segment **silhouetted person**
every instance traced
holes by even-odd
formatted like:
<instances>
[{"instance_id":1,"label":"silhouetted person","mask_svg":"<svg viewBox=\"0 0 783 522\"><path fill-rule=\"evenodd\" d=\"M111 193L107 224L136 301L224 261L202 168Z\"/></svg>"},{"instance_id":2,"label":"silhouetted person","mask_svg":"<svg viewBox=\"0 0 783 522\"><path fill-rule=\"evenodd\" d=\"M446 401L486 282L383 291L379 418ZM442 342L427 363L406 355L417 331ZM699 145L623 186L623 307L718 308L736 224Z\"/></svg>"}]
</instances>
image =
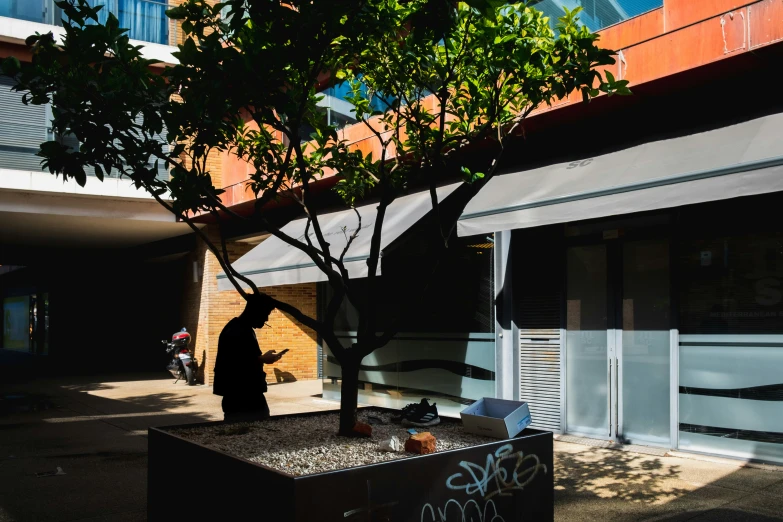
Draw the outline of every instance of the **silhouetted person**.
<instances>
[{"instance_id":1,"label":"silhouetted person","mask_svg":"<svg viewBox=\"0 0 783 522\"><path fill-rule=\"evenodd\" d=\"M240 316L232 319L224 328L219 337L213 390L214 394L223 396L222 407L225 421L247 421L268 418L270 414L268 405L264 395L267 390L266 375L263 368L265 364L276 363L284 353L277 354L273 349L262 355L254 329L263 327L274 307L273 301L265 296L252 295L247 301L245 309Z\"/></svg>"}]
</instances>

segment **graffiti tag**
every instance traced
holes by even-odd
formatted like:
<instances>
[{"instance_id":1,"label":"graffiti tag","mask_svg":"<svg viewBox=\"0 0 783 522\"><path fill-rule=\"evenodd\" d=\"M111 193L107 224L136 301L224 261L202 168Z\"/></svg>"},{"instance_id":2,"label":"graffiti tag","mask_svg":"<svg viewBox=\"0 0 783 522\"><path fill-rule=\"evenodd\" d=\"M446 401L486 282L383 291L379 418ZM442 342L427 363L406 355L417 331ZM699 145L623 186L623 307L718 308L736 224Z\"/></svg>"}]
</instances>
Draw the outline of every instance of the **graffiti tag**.
<instances>
[{"instance_id":1,"label":"graffiti tag","mask_svg":"<svg viewBox=\"0 0 783 522\"><path fill-rule=\"evenodd\" d=\"M447 489L456 490L464 490L467 495L481 494L487 501L496 495L503 496L508 496L515 490L521 490L531 482L541 470L547 474L547 468L535 454L526 455L521 451L515 453L510 443L499 448L493 453L488 454L484 465L463 461L459 464L464 471L451 475L446 482Z\"/></svg>"},{"instance_id":2,"label":"graffiti tag","mask_svg":"<svg viewBox=\"0 0 783 522\"><path fill-rule=\"evenodd\" d=\"M425 504L422 510L421 515L420 522L505 522L503 518L498 514L496 506L492 500L488 500L482 510L479 504L474 500L468 500L465 504L461 504L454 499L450 499L446 503L443 508L437 508L437 512L430 504Z\"/></svg>"}]
</instances>

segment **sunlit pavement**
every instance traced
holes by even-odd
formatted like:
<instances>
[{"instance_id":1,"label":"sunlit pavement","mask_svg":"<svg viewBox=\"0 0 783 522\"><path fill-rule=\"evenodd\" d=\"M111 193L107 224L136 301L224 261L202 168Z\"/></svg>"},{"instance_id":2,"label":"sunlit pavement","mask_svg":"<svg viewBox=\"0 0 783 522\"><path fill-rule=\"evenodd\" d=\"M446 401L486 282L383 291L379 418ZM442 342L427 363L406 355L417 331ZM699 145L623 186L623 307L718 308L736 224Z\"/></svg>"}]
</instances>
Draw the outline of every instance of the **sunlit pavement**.
<instances>
[{"instance_id":1,"label":"sunlit pavement","mask_svg":"<svg viewBox=\"0 0 783 522\"><path fill-rule=\"evenodd\" d=\"M153 374L50 379L19 385L0 385L0 521L93 521L120 522L145 520L147 428L151 427L221 420L220 397L212 395L210 387L177 384L165 373ZM783 520L783 469L774 467L752 468L735 461L676 456L656 456L557 441L555 445L556 521L620 521L643 520L668 521L760 521ZM320 381L302 381L271 386L267 395L273 415L335 409L338 403L321 399ZM198 477L183 477L182 484L172 484L172 491L199 496ZM176 469L176 454L170 464Z\"/></svg>"},{"instance_id":2,"label":"sunlit pavement","mask_svg":"<svg viewBox=\"0 0 783 522\"><path fill-rule=\"evenodd\" d=\"M747 467L737 461L691 455L677 456L656 456L555 441L555 486L556 520L571 521L589 520L604 521L629 521L633 520L666 521L764 521L783 520L783 468L774 466Z\"/></svg>"}]
</instances>

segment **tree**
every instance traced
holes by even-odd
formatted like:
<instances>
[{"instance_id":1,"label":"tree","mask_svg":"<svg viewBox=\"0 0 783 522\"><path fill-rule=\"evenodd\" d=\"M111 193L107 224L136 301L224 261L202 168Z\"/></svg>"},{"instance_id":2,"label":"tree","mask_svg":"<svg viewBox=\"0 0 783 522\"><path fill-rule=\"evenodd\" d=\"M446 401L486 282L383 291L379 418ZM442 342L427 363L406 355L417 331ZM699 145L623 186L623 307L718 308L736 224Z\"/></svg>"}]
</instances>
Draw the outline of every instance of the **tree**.
<instances>
[{"instance_id":1,"label":"tree","mask_svg":"<svg viewBox=\"0 0 783 522\"><path fill-rule=\"evenodd\" d=\"M364 357L389 342L397 328L378 333L376 306L382 225L387 207L397 197L415 186L429 187L437 231L432 267L423 267L434 274L466 204L496 172L508 145L520 135L526 117L536 109L577 91L587 100L600 94L628 94L626 83L598 70L614 63L612 52L597 47L597 36L578 24L578 10L566 11L553 30L544 14L522 3L508 4L501 0L329 0L229 0L212 6L204 0L187 0L166 14L180 23L185 38L176 55L180 63L156 73L111 14L103 26L87 0L57 1L65 16L65 37L60 43L51 33L29 37L34 59L25 65L10 57L3 61L4 72L18 79L15 89L24 93L24 103L52 105L56 134L78 138L78 151L58 139L41 144L42 164L52 173L84 185L89 167L99 179L111 173L130 178L201 236L239 293L246 298L261 291L230 265L224 232L215 243L194 224L195 215L212 214L218 221L255 219L274 235L303 252L325 273L333 293L322 318L309 317L289 304L278 302L278 307L318 333L342 366L341 434L350 435L356 418L359 366ZM370 194L379 199L373 228L354 230L342 251L334 251L322 232L312 186L331 173L340 178L335 188L347 206L352 208ZM348 82L356 118L378 142L380 155L364 154L344 141L319 113L317 86ZM214 153L231 153L253 167L247 183L256 198L253 217L239 215L223 204L220 188L213 185L206 159ZM307 232L301 240L287 235L269 217L268 204L280 198L291 198L307 218ZM344 264L345 257L358 234L372 234L366 294L360 295ZM344 299L356 308L359 318L357 343L345 347L334 333L335 318ZM465 182L446 201L439 201L435 188L445 180L461 178ZM157 176L160 165L168 169L170 177Z\"/></svg>"}]
</instances>

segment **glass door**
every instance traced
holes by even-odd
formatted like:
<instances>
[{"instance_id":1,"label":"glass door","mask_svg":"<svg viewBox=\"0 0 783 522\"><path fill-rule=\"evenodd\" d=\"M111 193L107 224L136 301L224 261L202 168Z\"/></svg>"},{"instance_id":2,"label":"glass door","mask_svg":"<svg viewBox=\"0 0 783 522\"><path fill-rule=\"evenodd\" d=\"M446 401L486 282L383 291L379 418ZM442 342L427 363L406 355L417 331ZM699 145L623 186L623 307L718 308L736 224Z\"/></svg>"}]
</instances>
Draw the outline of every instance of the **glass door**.
<instances>
[{"instance_id":1,"label":"glass door","mask_svg":"<svg viewBox=\"0 0 783 522\"><path fill-rule=\"evenodd\" d=\"M618 434L621 440L641 444L668 446L670 441L670 327L670 265L669 242L666 238L628 242L622 245L622 277L620 314L621 332L618 344L618 413Z\"/></svg>"},{"instance_id":2,"label":"glass door","mask_svg":"<svg viewBox=\"0 0 783 522\"><path fill-rule=\"evenodd\" d=\"M610 437L610 387L609 372L607 255L606 244L570 247L567 251L566 334L566 430L571 433L604 438Z\"/></svg>"},{"instance_id":3,"label":"glass door","mask_svg":"<svg viewBox=\"0 0 783 522\"><path fill-rule=\"evenodd\" d=\"M575 246L567 249L566 276L566 367L565 371L566 431L573 434L620 440L624 442L667 446L670 440L670 297L669 242L666 238Z\"/></svg>"}]
</instances>

